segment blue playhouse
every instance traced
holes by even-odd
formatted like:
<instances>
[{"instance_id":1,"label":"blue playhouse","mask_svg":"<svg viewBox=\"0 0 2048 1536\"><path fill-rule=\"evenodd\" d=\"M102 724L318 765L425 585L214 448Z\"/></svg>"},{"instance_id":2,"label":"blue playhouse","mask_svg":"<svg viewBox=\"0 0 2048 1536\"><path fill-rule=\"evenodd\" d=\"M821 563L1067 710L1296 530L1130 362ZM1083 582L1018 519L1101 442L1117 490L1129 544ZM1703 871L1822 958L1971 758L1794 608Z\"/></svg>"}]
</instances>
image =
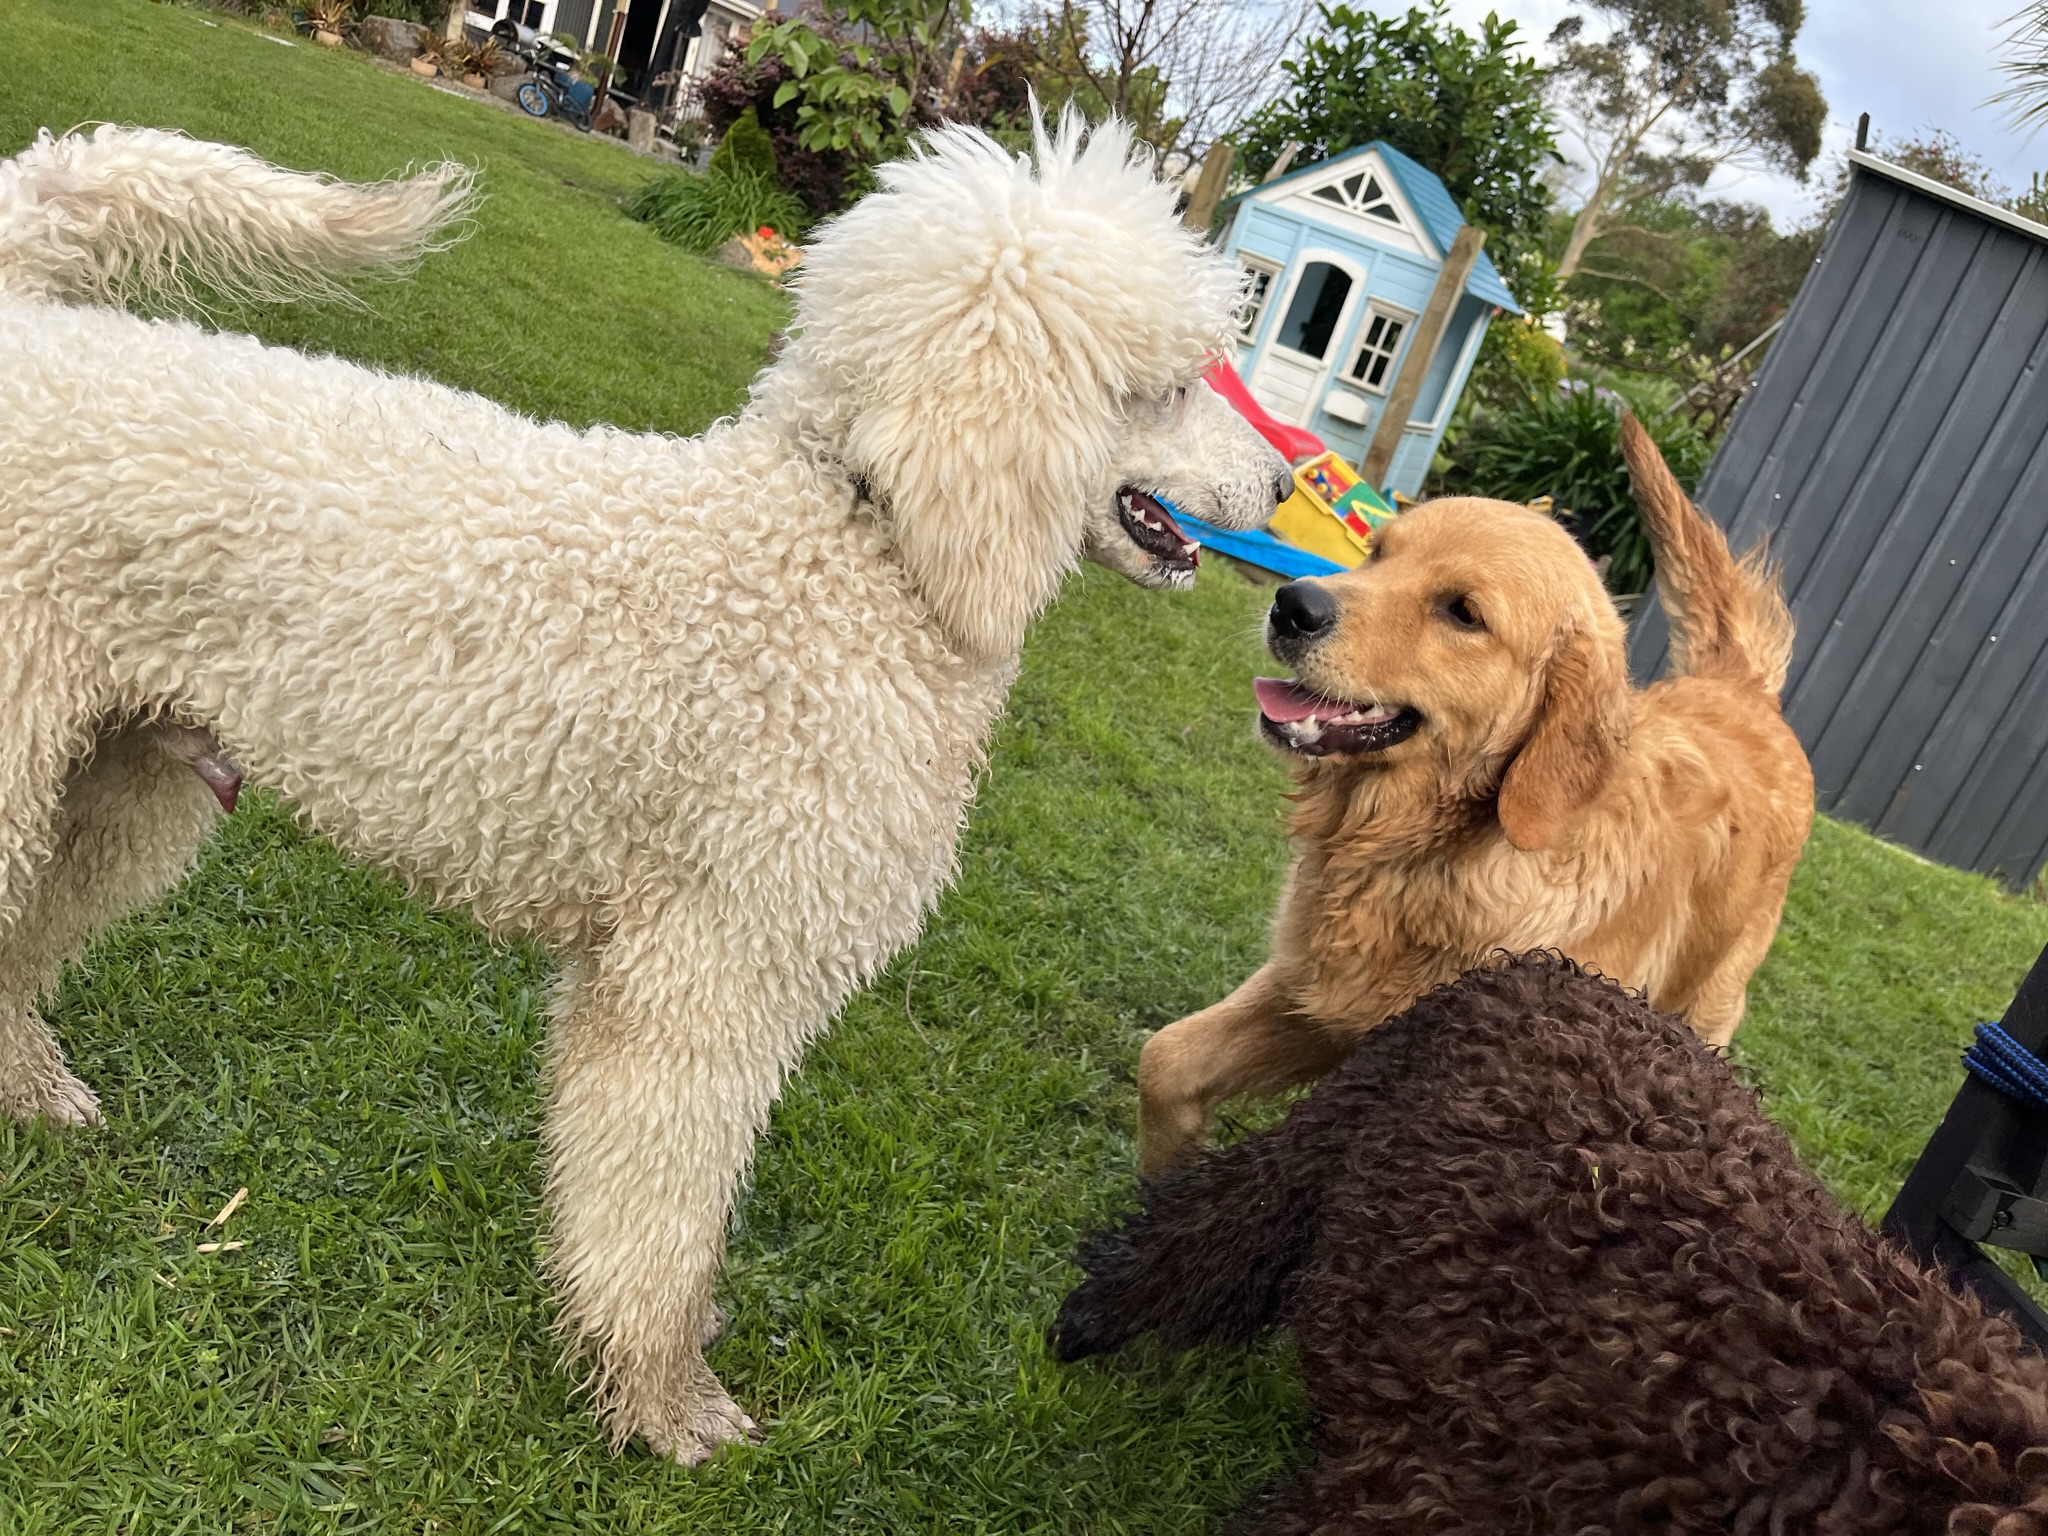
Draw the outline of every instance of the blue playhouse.
<instances>
[{"instance_id":1,"label":"blue playhouse","mask_svg":"<svg viewBox=\"0 0 2048 1536\"><path fill-rule=\"evenodd\" d=\"M1241 317L1238 368L1254 397L1276 418L1310 430L1354 464L1362 462L1407 346L1463 218L1439 177L1390 146L1377 140L1268 182L1234 198L1223 248L1251 278L1250 298ZM1497 270L1482 251L1441 338L1381 489L1417 495L1490 322L1498 312L1522 313Z\"/></svg>"}]
</instances>

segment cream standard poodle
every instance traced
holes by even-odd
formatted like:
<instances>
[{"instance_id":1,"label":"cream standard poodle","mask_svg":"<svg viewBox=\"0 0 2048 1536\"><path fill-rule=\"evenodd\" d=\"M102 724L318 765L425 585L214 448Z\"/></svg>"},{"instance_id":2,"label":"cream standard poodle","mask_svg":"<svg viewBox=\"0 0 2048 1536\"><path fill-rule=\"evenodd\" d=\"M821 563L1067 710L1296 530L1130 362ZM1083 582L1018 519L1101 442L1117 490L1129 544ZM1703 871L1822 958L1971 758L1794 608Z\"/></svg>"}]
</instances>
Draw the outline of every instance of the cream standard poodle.
<instances>
[{"instance_id":1,"label":"cream standard poodle","mask_svg":"<svg viewBox=\"0 0 2048 1536\"><path fill-rule=\"evenodd\" d=\"M1204 362L1227 342L1237 291L1233 272L1175 221L1172 198L1116 125L1085 136L1071 119L1019 157L970 130L944 129L817 238L803 267L796 332L741 414L690 440L536 423L470 394L110 307L118 299L206 290L281 295L430 249L466 202L459 167L369 188L279 170L232 149L140 129L48 138L0 168L0 862L0 1106L17 1118L90 1123L97 1101L67 1069L34 1001L95 931L181 878L246 771L341 848L504 935L534 935L563 966L547 1059L548 1268L561 1293L562 1329L612 1436L691 1463L753 1429L702 1359L731 1197L784 1078L850 992L912 938L955 866L956 839L1028 626L1084 551L1153 586L1185 585L1195 560L1172 506L1236 529L1262 525L1288 484L1285 465L1201 383Z\"/></svg>"}]
</instances>

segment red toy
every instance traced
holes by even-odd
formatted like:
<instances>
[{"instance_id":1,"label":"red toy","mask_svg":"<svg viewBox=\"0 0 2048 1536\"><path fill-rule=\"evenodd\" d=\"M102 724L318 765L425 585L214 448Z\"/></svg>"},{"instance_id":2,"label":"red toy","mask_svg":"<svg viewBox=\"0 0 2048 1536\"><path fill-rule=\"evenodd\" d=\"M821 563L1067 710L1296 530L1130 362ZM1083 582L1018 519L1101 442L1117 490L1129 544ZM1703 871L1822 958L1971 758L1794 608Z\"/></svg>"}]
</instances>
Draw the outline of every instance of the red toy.
<instances>
[{"instance_id":1,"label":"red toy","mask_svg":"<svg viewBox=\"0 0 2048 1536\"><path fill-rule=\"evenodd\" d=\"M1324 454L1327 450L1322 441L1310 431L1280 422L1253 398L1247 387L1228 362L1218 358L1204 376L1213 388L1221 395L1279 452L1292 464Z\"/></svg>"}]
</instances>

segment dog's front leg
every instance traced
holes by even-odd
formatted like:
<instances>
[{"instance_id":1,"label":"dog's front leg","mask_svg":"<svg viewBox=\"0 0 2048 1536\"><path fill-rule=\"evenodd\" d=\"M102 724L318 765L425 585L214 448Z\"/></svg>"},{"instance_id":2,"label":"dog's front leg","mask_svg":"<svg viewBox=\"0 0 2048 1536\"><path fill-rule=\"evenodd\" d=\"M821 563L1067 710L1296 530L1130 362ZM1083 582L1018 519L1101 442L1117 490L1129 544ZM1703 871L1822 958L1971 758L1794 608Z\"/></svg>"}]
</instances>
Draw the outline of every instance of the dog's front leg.
<instances>
[{"instance_id":1,"label":"dog's front leg","mask_svg":"<svg viewBox=\"0 0 2048 1536\"><path fill-rule=\"evenodd\" d=\"M1317 1076L1339 1063L1355 1043L1301 1017L1290 1004L1278 967L1270 961L1225 999L1156 1032L1142 1048L1139 1065L1141 1173L1155 1176L1192 1152L1202 1141L1213 1105L1238 1094L1275 1092Z\"/></svg>"},{"instance_id":2,"label":"dog's front leg","mask_svg":"<svg viewBox=\"0 0 2048 1536\"><path fill-rule=\"evenodd\" d=\"M547 1143L551 1275L560 1289L569 1355L587 1361L595 1403L617 1447L636 1436L657 1453L691 1465L755 1430L702 1359L714 1312L712 1293L733 1195L803 1031L793 998L781 995L742 933L722 931L718 901L700 895L642 922L624 921L600 951L571 970L551 1043Z\"/></svg>"}]
</instances>

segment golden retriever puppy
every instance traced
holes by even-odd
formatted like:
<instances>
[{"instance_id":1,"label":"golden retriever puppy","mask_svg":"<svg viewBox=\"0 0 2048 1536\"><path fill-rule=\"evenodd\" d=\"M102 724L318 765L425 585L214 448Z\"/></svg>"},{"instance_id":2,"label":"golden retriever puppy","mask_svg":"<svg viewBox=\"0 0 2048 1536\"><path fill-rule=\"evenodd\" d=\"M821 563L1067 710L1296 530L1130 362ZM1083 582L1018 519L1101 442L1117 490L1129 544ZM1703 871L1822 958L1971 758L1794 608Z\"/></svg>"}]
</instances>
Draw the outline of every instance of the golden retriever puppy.
<instances>
[{"instance_id":1,"label":"golden retriever puppy","mask_svg":"<svg viewBox=\"0 0 2048 1536\"><path fill-rule=\"evenodd\" d=\"M1813 813L1811 769L1778 704L1793 642L1791 618L1759 553L1734 561L1720 532L1687 500L1641 425L1624 416L1621 435L1672 627L1670 676L1645 691L1631 689L1624 664L1624 626L1591 564L1557 522L1520 506L1472 498L1423 503L1378 533L1371 560L1347 573L1283 586L1267 619L1268 648L1296 677L1257 682L1263 737L1295 762L1294 863L1281 894L1270 959L1229 997L1156 1033L1140 1058L1141 1158L1147 1174L1171 1164L1201 1137L1212 1105L1236 1094L1274 1091L1328 1071L1373 1027L1500 950L1558 949L1682 1016L1709 1045L1725 1046L1741 1023L1747 980L1768 951Z\"/></svg>"}]
</instances>

